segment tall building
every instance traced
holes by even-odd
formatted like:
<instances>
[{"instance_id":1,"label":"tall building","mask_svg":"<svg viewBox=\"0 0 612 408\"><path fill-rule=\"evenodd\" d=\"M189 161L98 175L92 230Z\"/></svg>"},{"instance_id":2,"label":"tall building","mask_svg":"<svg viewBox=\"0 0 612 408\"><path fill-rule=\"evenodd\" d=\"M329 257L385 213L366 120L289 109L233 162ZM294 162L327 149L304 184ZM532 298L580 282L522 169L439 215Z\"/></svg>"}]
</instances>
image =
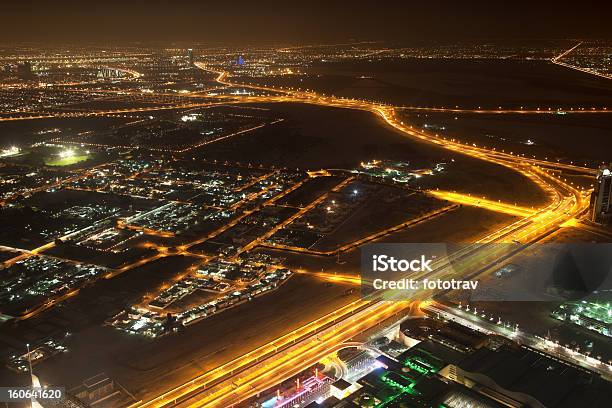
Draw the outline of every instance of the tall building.
<instances>
[{"instance_id":1,"label":"tall building","mask_svg":"<svg viewBox=\"0 0 612 408\"><path fill-rule=\"evenodd\" d=\"M189 65L192 66L194 65L194 60L193 49L189 48L187 51L188 61L189 59Z\"/></svg>"},{"instance_id":2,"label":"tall building","mask_svg":"<svg viewBox=\"0 0 612 408\"><path fill-rule=\"evenodd\" d=\"M106 67L103 67L98 70L97 77L100 78L120 78L124 76L124 73L118 69Z\"/></svg>"},{"instance_id":3,"label":"tall building","mask_svg":"<svg viewBox=\"0 0 612 408\"><path fill-rule=\"evenodd\" d=\"M612 218L612 164L605 166L601 166L598 171L594 190L591 197L591 221L602 224L608 224Z\"/></svg>"}]
</instances>

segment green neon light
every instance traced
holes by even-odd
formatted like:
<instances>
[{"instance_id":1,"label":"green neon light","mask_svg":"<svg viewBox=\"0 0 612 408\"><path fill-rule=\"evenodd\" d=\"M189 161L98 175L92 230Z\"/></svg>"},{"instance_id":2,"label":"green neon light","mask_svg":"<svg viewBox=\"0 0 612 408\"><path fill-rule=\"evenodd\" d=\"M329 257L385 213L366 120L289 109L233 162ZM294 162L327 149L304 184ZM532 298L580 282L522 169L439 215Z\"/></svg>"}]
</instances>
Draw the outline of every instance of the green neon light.
<instances>
[{"instance_id":1,"label":"green neon light","mask_svg":"<svg viewBox=\"0 0 612 408\"><path fill-rule=\"evenodd\" d=\"M428 370L420 365L410 360L406 360L405 365L409 367L410 369L415 371L423 375L425 375L432 370Z\"/></svg>"}]
</instances>

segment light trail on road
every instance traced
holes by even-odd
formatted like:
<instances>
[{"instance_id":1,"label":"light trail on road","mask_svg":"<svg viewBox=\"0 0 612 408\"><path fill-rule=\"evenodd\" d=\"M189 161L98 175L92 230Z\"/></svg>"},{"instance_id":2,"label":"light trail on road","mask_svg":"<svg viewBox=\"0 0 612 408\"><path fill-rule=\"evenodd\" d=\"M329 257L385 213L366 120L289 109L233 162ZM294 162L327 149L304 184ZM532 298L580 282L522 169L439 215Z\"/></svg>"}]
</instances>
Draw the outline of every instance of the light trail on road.
<instances>
[{"instance_id":1,"label":"light trail on road","mask_svg":"<svg viewBox=\"0 0 612 408\"><path fill-rule=\"evenodd\" d=\"M353 315L369 304L365 301L357 300L346 305L324 316L302 326L288 333L237 358L206 372L195 378L146 402L141 402L134 404L129 408L138 407L146 408L171 406L173 402L189 396L200 388L210 386L226 376L239 372L253 363L264 359L268 356L273 355L297 343L298 339L310 338L324 328L334 324L342 319Z\"/></svg>"},{"instance_id":2,"label":"light trail on road","mask_svg":"<svg viewBox=\"0 0 612 408\"><path fill-rule=\"evenodd\" d=\"M238 402L276 382L295 374L354 336L375 326L402 309L401 303L372 300L358 301L338 310L324 319L303 326L271 343L274 348L258 348L162 394L137 406L158 407L174 405L174 401L189 401L194 406L224 406L229 401ZM549 194L552 200L551 204L530 214L511 206L497 203L498 209L511 210L526 217L489 235L478 242L463 249L436 263L434 271L426 275L430 279L450 276L458 270L463 271L469 270L482 271L491 260L513 255L502 250L482 249L481 243L504 242L518 242L527 245L557 229L564 223L579 215L586 207L586 199L580 191L544 170L540 166L555 169L570 169L587 173L592 170L576 166L522 158L511 154L460 143L417 130L403 123L397 116L397 108L388 106L294 91L285 91L285 96L247 97L239 100L243 102L295 102L368 111L378 115L387 124L408 137L427 142L452 151L506 167L523 175ZM215 392L211 388L234 377L238 372L243 374L236 387L232 387L231 391ZM210 238L236 224L240 217L212 234L178 249L183 253L191 246ZM335 329L313 345L311 338L330 324L331 318ZM166 255L161 253L128 266L125 271ZM225 85L232 85L226 72L216 72L218 82ZM365 317L357 323L351 318L356 312L363 313ZM248 249L254 248L269 236L269 232L264 238L252 243ZM288 347L295 347L300 353L284 352ZM253 88L277 92L279 90L256 86ZM263 370L260 364L266 364L274 370ZM420 296L430 296L431 292L422 292ZM295 189L290 187L285 194Z\"/></svg>"},{"instance_id":3,"label":"light trail on road","mask_svg":"<svg viewBox=\"0 0 612 408\"><path fill-rule=\"evenodd\" d=\"M200 407L230 407L244 400L246 395L253 393L253 389L264 390L283 380L295 374L295 366L308 367L328 355L346 346L342 345L357 335L374 327L383 321L403 311L409 307L408 302L380 302L363 312L348 319L343 327L335 326L318 335L316 339L310 339L287 353L281 358L274 359L252 370L226 385L222 386L191 403L178 405L191 408Z\"/></svg>"},{"instance_id":4,"label":"light trail on road","mask_svg":"<svg viewBox=\"0 0 612 408\"><path fill-rule=\"evenodd\" d=\"M606 79L612 79L612 75L608 74L601 73L589 68L585 68L563 62L561 60L583 44L583 42L581 42L560 54L550 59L552 63L563 67L568 68L585 73L596 76Z\"/></svg>"},{"instance_id":5,"label":"light trail on road","mask_svg":"<svg viewBox=\"0 0 612 408\"><path fill-rule=\"evenodd\" d=\"M437 263L433 272L416 278L446 278L456 270L475 270L477 274L487 267L491 259L498 260L512 255L516 252L499 249L505 246L497 246L496 250L487 249L496 246L482 246L481 243L506 242L519 242L525 247L559 228L562 224L578 216L585 210L587 202L582 192L542 169L542 164L549 168L559 168L557 163L534 160L519 160L512 154L466 145L428 134L403 124L396 116L396 108L357 101L320 96L291 90L285 97L265 97L266 102L299 102L370 111L377 114L389 125L406 135L463 154L507 167L527 177L552 197L552 203L546 207L529 214L520 220L490 234L477 243L473 244ZM190 387L185 384L193 384L193 380L163 394L194 401L179 406L200 407L226 407L244 400L297 373L327 355L344 342L384 321L394 306L399 308L398 303L374 301L365 306L364 313L370 313L367 318L357 323L349 319L337 324L337 331L347 336L329 335L319 344L312 344L308 337L301 341L298 353L275 354L272 361L260 362L247 354L234 360L252 368L221 390L213 390L208 386ZM232 85L227 81L228 73L214 71L217 75L217 81L223 84ZM175 405L171 402L163 404L144 404L138 406L168 406ZM256 89L278 91L267 87L250 86ZM422 291L420 297L432 296L429 291ZM202 69L209 70L204 64L196 63ZM224 376L217 376L216 380L221 380ZM590 172L591 169L578 168Z\"/></svg>"},{"instance_id":6,"label":"light trail on road","mask_svg":"<svg viewBox=\"0 0 612 408\"><path fill-rule=\"evenodd\" d=\"M467 194L446 191L430 190L427 193L439 199L454 202L459 204L483 208L495 212L522 217L526 217L535 214L536 210L534 209L486 199L483 197L478 197Z\"/></svg>"},{"instance_id":7,"label":"light trail on road","mask_svg":"<svg viewBox=\"0 0 612 408\"><path fill-rule=\"evenodd\" d=\"M417 111L447 113L470 114L488 114L492 115L513 114L535 115L546 114L605 114L612 113L612 109L605 107L592 107L588 108L582 107L556 108L549 107L537 108L502 108L494 109L478 108L474 109L454 107L430 107L408 106L401 106L397 108L407 111Z\"/></svg>"}]
</instances>

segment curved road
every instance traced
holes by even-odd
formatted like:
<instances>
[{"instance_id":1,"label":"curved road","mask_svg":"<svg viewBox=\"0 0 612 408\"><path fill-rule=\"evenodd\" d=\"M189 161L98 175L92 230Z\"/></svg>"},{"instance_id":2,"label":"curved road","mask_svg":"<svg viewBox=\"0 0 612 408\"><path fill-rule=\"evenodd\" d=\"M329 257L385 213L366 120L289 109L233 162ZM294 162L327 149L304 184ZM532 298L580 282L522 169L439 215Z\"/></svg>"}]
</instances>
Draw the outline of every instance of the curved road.
<instances>
[{"instance_id":1,"label":"curved road","mask_svg":"<svg viewBox=\"0 0 612 408\"><path fill-rule=\"evenodd\" d=\"M516 254L516 249L508 250L509 246L484 246L479 244L501 242L518 242L526 246L557 230L562 224L582 214L589 204L584 193L551 174L548 169L573 170L591 175L592 169L531 159L518 158L514 155L460 143L423 132L403 123L397 115L397 108L383 105L317 95L310 92L286 91L284 96L245 98L265 102L298 102L369 111L378 115L388 124L407 136L431 143L443 148L506 167L522 174L536 184L551 196L551 204L485 237L480 242L467 247L434 265L434 271L416 278L448 278L459 272L464 275L468 271L478 275L493 261ZM244 400L301 371L361 333L368 330L392 316L408 308L405 302L391 302L372 299L361 304L339 310L334 317L336 323L328 329L320 319L280 338L277 344L292 348L261 355L249 353L233 360L231 370L222 366L205 375L209 381L202 383L194 379L149 401L134 405L144 407L187 406L192 407L226 407ZM211 70L201 63L195 63L199 68L217 73L216 81L224 85L235 85L228 81L228 73ZM249 86L256 89L279 92L275 89L258 86ZM423 291L418 297L424 299L434 294ZM360 319L356 321L354 315L358 306Z\"/></svg>"}]
</instances>

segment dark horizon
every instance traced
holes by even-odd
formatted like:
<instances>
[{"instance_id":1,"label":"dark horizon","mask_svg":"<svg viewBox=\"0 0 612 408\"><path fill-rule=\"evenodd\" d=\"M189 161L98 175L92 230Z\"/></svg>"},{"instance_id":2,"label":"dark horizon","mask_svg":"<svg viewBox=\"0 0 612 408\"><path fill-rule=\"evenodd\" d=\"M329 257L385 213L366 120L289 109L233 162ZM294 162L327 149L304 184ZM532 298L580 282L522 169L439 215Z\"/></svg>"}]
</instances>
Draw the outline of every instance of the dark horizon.
<instances>
[{"instance_id":1,"label":"dark horizon","mask_svg":"<svg viewBox=\"0 0 612 408\"><path fill-rule=\"evenodd\" d=\"M2 43L91 43L176 42L193 41L213 44L324 43L352 41L389 41L400 43L486 39L531 39L612 38L612 28L607 21L612 9L611 5L591 1L581 2L579 7L551 1L542 1L535 4L523 1L498 4L483 1L457 2L435 0L427 2L386 1L373 3L338 1L314 1L303 4L266 0L258 2L235 1L224 4L199 2L192 0L179 0L171 3L159 0L122 2L110 0L93 4L69 0L51 2L29 1L2 5L0 36Z\"/></svg>"}]
</instances>

